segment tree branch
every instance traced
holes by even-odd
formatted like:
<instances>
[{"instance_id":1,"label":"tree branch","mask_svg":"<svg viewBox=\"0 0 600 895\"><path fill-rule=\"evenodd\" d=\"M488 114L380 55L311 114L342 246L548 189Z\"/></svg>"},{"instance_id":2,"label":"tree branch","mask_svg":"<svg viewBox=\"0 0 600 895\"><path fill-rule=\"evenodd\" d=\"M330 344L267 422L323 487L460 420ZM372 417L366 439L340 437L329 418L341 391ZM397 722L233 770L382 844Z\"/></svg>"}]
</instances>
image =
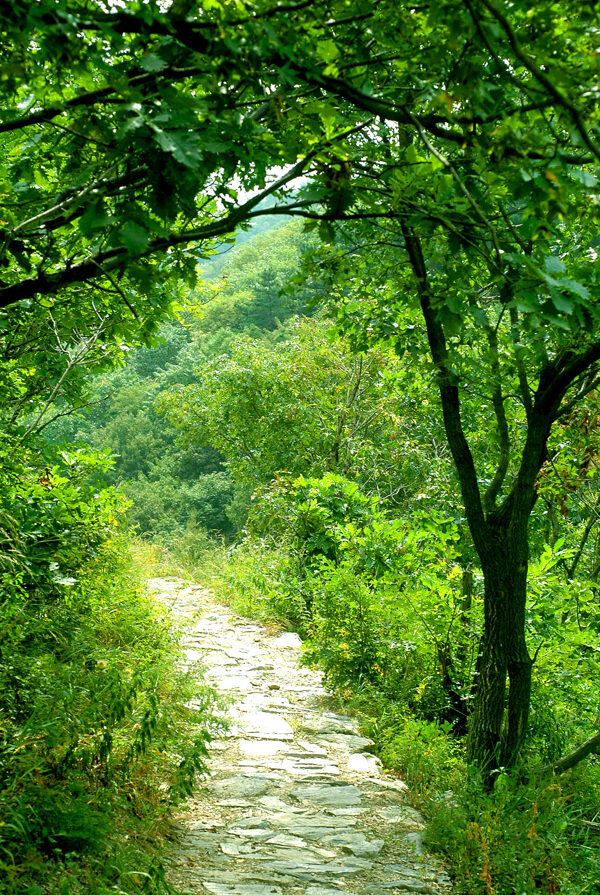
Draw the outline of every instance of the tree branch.
<instances>
[{"instance_id":1,"label":"tree branch","mask_svg":"<svg viewBox=\"0 0 600 895\"><path fill-rule=\"evenodd\" d=\"M535 770L536 774L543 775L551 773L556 775L560 774L573 767L591 754L600 754L600 732L597 732L582 744L555 762Z\"/></svg>"},{"instance_id":2,"label":"tree branch","mask_svg":"<svg viewBox=\"0 0 600 895\"><path fill-rule=\"evenodd\" d=\"M600 160L600 147L592 138L585 127L581 111L560 89L555 81L551 78L540 68L532 57L524 51L508 19L494 0L480 0L503 30L515 55L529 72L542 86L547 93L554 99L555 103L563 107L571 118L584 143L596 158Z\"/></svg>"},{"instance_id":3,"label":"tree branch","mask_svg":"<svg viewBox=\"0 0 600 895\"><path fill-rule=\"evenodd\" d=\"M106 251L73 265L68 264L60 270L50 273L40 272L35 276L0 289L0 308L5 308L25 299L31 298L38 294L53 294L66 286L93 280L126 266L131 257L125 247L117 247ZM290 169L287 173L243 204L219 220L207 223L203 226L173 233L167 237L163 237L150 241L145 250L136 257L147 257L187 243L198 243L223 236L234 231L239 224L255 216L252 211L265 199L298 177L319 151L315 150ZM275 206L258 213L277 213L279 209Z\"/></svg>"},{"instance_id":4,"label":"tree branch","mask_svg":"<svg viewBox=\"0 0 600 895\"><path fill-rule=\"evenodd\" d=\"M15 450L25 443L31 434L36 430L57 396L63 383L70 373L72 369L80 363L93 348L103 332L108 318L106 317L101 320L99 324L87 340L82 343L77 350L73 352L69 358L66 366L52 390L47 400L34 419L23 434L16 440L13 450Z\"/></svg>"},{"instance_id":5,"label":"tree branch","mask_svg":"<svg viewBox=\"0 0 600 895\"><path fill-rule=\"evenodd\" d=\"M555 411L558 415L558 408L568 389L578 377L600 360L600 340L591 345L588 349L580 353L572 351L566 352L560 357L546 366L542 373L538 390L535 397L535 408L541 409L543 413L546 408L557 406Z\"/></svg>"},{"instance_id":6,"label":"tree branch","mask_svg":"<svg viewBox=\"0 0 600 895\"><path fill-rule=\"evenodd\" d=\"M112 95L122 93L118 88L111 86L80 94L68 100L61 104L42 109L20 118L0 122L0 133L4 133L22 129L50 121L58 116L71 109L83 106L87 107L108 100ZM165 68L159 71L135 75L128 80L128 87L137 87L167 76L170 82L183 79L201 73L201 69L196 66L182 69L176 68Z\"/></svg>"},{"instance_id":7,"label":"tree branch","mask_svg":"<svg viewBox=\"0 0 600 895\"><path fill-rule=\"evenodd\" d=\"M579 546L571 564L565 568L567 578L569 582L573 581L577 567L581 558L590 534L594 526L600 520L600 493L596 499L595 505L589 508L593 511L586 524Z\"/></svg>"}]
</instances>

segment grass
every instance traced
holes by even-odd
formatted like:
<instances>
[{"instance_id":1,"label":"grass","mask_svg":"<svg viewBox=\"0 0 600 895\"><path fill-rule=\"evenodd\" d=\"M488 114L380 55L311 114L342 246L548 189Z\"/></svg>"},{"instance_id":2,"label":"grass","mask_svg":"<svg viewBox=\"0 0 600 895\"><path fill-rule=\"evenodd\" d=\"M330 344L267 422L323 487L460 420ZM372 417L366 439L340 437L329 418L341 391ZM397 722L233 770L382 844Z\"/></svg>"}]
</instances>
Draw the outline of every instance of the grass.
<instances>
[{"instance_id":1,"label":"grass","mask_svg":"<svg viewBox=\"0 0 600 895\"><path fill-rule=\"evenodd\" d=\"M126 542L121 541L103 549L81 576L78 586L62 596L39 596L35 610L27 600L21 605L13 587L10 601L0 601L0 627L5 633L0 668L2 678L0 724L0 894L11 895L168 895L161 859L169 838L171 807L192 791L196 775L203 770L210 736L221 731L220 704L214 692L203 683L197 669L182 668L179 635L163 608L146 594L136 563L128 559Z\"/></svg>"}]
</instances>

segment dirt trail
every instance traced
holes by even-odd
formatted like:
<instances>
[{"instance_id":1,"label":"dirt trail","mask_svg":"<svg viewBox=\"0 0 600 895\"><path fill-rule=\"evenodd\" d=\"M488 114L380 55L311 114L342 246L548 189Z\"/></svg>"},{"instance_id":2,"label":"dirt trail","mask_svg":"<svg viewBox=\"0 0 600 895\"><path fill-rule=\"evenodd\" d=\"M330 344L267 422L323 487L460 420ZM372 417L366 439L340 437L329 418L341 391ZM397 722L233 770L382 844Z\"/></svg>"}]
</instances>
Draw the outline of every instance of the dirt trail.
<instances>
[{"instance_id":1,"label":"dirt trail","mask_svg":"<svg viewBox=\"0 0 600 895\"><path fill-rule=\"evenodd\" d=\"M179 817L179 840L169 861L169 880L183 892L198 895L390 895L412 893L442 893L449 890L449 879L422 847L422 817L407 804L405 784L382 770L379 760L368 751L371 742L360 735L354 719L334 712L318 672L299 667L300 639L294 634L270 635L262 625L250 623L213 602L207 590L168 579L154 579L150 585L175 615L190 621L185 650L189 661L203 661L209 681L235 698L227 737L211 743L210 776Z\"/></svg>"}]
</instances>

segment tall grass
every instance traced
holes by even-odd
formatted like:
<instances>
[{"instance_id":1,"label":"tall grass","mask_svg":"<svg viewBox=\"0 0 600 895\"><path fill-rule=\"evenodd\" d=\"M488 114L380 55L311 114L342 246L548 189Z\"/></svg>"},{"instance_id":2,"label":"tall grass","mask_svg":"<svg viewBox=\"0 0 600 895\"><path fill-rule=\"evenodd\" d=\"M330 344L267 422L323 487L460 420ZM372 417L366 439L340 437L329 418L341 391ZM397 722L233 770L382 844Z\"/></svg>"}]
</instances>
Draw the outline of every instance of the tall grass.
<instances>
[{"instance_id":1,"label":"tall grass","mask_svg":"<svg viewBox=\"0 0 600 895\"><path fill-rule=\"evenodd\" d=\"M191 790L196 774L203 769L211 732L219 727L216 696L204 685L197 671L182 669L179 636L163 608L148 596L123 539L104 545L75 582L51 594L31 593L13 577L1 580L0 627L3 636L0 657L0 888L2 895L52 895L160 893L168 891L161 867L161 853L171 805Z\"/></svg>"}]
</instances>

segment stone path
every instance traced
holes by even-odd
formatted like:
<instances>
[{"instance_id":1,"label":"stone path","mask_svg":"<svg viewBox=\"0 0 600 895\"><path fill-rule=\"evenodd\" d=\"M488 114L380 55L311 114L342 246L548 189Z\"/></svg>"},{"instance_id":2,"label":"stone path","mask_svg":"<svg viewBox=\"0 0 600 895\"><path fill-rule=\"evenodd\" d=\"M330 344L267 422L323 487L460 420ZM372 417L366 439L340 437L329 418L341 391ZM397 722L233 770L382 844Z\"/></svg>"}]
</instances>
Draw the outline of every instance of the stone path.
<instances>
[{"instance_id":1,"label":"stone path","mask_svg":"<svg viewBox=\"0 0 600 895\"><path fill-rule=\"evenodd\" d=\"M300 638L291 632L275 635L215 604L205 589L168 579L153 579L150 585L175 615L190 621L186 644L187 661L203 661L208 680L234 697L228 737L211 743L210 775L179 819L179 840L169 861L169 882L187 895L388 895L412 893L443 893L449 890L448 876L424 853L422 838L423 821L419 813L407 805L404 783L381 769L380 761L367 750L373 744L359 734L355 720L330 710L331 704L318 672L299 667Z\"/></svg>"}]
</instances>

